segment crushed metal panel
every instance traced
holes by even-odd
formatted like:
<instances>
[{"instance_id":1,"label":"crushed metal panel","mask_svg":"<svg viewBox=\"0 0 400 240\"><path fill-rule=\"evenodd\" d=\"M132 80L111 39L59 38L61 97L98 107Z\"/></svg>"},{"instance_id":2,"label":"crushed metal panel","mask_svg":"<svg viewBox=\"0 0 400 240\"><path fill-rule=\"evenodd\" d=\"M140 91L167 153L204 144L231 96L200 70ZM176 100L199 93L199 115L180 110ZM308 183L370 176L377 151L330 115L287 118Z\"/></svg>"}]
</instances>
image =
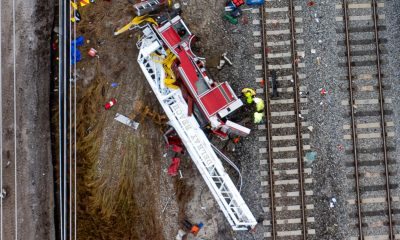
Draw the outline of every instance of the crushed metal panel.
<instances>
[{"instance_id":1,"label":"crushed metal panel","mask_svg":"<svg viewBox=\"0 0 400 240\"><path fill-rule=\"evenodd\" d=\"M117 113L114 119L121 123L133 128L133 129L137 130L137 129L139 125L140 124L136 122L121 114Z\"/></svg>"}]
</instances>

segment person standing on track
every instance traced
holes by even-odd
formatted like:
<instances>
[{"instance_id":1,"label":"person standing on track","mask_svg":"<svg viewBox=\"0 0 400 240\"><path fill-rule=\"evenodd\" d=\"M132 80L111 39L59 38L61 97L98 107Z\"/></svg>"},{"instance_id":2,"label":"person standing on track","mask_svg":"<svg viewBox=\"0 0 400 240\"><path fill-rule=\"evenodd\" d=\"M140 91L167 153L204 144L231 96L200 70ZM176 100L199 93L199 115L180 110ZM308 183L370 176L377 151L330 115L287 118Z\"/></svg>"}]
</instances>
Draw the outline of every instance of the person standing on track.
<instances>
[{"instance_id":1,"label":"person standing on track","mask_svg":"<svg viewBox=\"0 0 400 240\"><path fill-rule=\"evenodd\" d=\"M246 103L248 104L252 104L253 103L253 99L256 95L256 93L253 89L249 88L245 88L241 91L242 93L246 99Z\"/></svg>"},{"instance_id":2,"label":"person standing on track","mask_svg":"<svg viewBox=\"0 0 400 240\"><path fill-rule=\"evenodd\" d=\"M256 110L253 115L253 121L255 124L259 124L263 122L265 114L264 113L264 109L265 107L264 102L261 98L255 97L254 96L253 100L255 104L255 110Z\"/></svg>"},{"instance_id":3,"label":"person standing on track","mask_svg":"<svg viewBox=\"0 0 400 240\"><path fill-rule=\"evenodd\" d=\"M265 108L264 101L260 98L256 97L256 93L253 89L249 88L245 88L241 90L242 93L246 99L246 103L249 105L250 105L254 104L255 110L255 111L253 114L253 120L254 124L258 124L263 122L263 119L265 115L264 112L264 106Z\"/></svg>"}]
</instances>

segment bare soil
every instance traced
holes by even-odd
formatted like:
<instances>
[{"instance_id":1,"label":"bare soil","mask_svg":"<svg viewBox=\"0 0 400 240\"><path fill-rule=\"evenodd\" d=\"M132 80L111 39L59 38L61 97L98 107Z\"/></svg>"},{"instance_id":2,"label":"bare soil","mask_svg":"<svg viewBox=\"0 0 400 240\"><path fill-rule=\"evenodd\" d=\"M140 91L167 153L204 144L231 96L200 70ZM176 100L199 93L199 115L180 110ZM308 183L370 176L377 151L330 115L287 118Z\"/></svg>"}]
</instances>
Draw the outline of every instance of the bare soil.
<instances>
[{"instance_id":1,"label":"bare soil","mask_svg":"<svg viewBox=\"0 0 400 240\"><path fill-rule=\"evenodd\" d=\"M78 120L79 181L78 235L80 239L174 239L184 218L194 223L203 222L205 226L198 236L198 239L234 239L231 230L199 173L188 156L183 156L181 167L182 177L170 177L166 172L173 154L165 148L162 139L163 128L147 118L142 118L140 113L133 113L138 103L146 104L154 112L162 114L159 104L151 91L136 61L138 52L135 44L139 36L139 32L132 31L113 37L114 30L127 24L134 15L129 3L125 1L98 1L80 9L82 20L77 26L77 36L84 35L86 43L80 49L84 59L77 64L78 83L79 87ZM190 29L201 38L197 46L199 55L207 56L209 69L216 79L226 80L216 68L221 54L227 47L216 48L215 46L224 46L228 38L225 33L232 30L230 25L222 22L223 3L214 1L181 1L183 16ZM135 120L142 122L136 132L112 119L116 113L135 116ZM119 103L110 110L104 110L103 104L111 98L116 98ZM96 48L99 58L92 58L87 55L89 48ZM112 88L110 83L118 83L118 87Z\"/></svg>"}]
</instances>

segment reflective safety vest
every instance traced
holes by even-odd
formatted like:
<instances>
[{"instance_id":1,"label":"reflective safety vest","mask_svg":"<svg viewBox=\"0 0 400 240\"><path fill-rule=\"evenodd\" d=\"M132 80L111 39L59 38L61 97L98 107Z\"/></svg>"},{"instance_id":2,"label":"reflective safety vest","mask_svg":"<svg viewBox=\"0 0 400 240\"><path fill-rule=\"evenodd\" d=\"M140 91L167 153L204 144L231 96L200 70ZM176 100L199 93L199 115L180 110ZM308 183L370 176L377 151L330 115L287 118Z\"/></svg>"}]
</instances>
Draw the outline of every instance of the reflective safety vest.
<instances>
[{"instance_id":1,"label":"reflective safety vest","mask_svg":"<svg viewBox=\"0 0 400 240\"><path fill-rule=\"evenodd\" d=\"M252 104L253 102L253 97L251 96L247 96L246 99L247 104Z\"/></svg>"},{"instance_id":2,"label":"reflective safety vest","mask_svg":"<svg viewBox=\"0 0 400 240\"><path fill-rule=\"evenodd\" d=\"M254 123L257 124L261 123L263 119L264 115L264 113L255 112L253 116Z\"/></svg>"},{"instance_id":3,"label":"reflective safety vest","mask_svg":"<svg viewBox=\"0 0 400 240\"><path fill-rule=\"evenodd\" d=\"M254 101L256 105L256 111L259 112L263 110L265 106L264 105L264 101L260 98L254 97L256 98L253 98Z\"/></svg>"},{"instance_id":4,"label":"reflective safety vest","mask_svg":"<svg viewBox=\"0 0 400 240\"><path fill-rule=\"evenodd\" d=\"M243 90L241 91L246 98L247 105L248 104L254 103L253 102L253 98L256 94L256 93L253 89L249 88L243 88L245 89L241 89Z\"/></svg>"}]
</instances>

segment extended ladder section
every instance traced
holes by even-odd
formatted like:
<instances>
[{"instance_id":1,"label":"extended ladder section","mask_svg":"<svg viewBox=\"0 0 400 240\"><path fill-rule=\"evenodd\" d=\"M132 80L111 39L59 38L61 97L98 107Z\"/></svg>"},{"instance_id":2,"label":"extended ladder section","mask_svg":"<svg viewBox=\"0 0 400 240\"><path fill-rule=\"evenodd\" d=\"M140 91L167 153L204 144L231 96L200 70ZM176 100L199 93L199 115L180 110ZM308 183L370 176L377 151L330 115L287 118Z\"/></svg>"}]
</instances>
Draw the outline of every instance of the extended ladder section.
<instances>
[{"instance_id":1,"label":"extended ladder section","mask_svg":"<svg viewBox=\"0 0 400 240\"><path fill-rule=\"evenodd\" d=\"M154 59L155 52L165 54L162 43L150 26L143 30L144 35L138 43L139 53L138 61L141 68L152 89L169 119L169 123L175 130L184 144L193 161L196 165L203 178L227 219L233 230L247 230L254 227L257 223L253 215L233 183L213 149L207 137L200 127L194 116L188 116L188 105L184 98L180 89L171 89L166 87L164 83L165 72L161 63Z\"/></svg>"}]
</instances>

